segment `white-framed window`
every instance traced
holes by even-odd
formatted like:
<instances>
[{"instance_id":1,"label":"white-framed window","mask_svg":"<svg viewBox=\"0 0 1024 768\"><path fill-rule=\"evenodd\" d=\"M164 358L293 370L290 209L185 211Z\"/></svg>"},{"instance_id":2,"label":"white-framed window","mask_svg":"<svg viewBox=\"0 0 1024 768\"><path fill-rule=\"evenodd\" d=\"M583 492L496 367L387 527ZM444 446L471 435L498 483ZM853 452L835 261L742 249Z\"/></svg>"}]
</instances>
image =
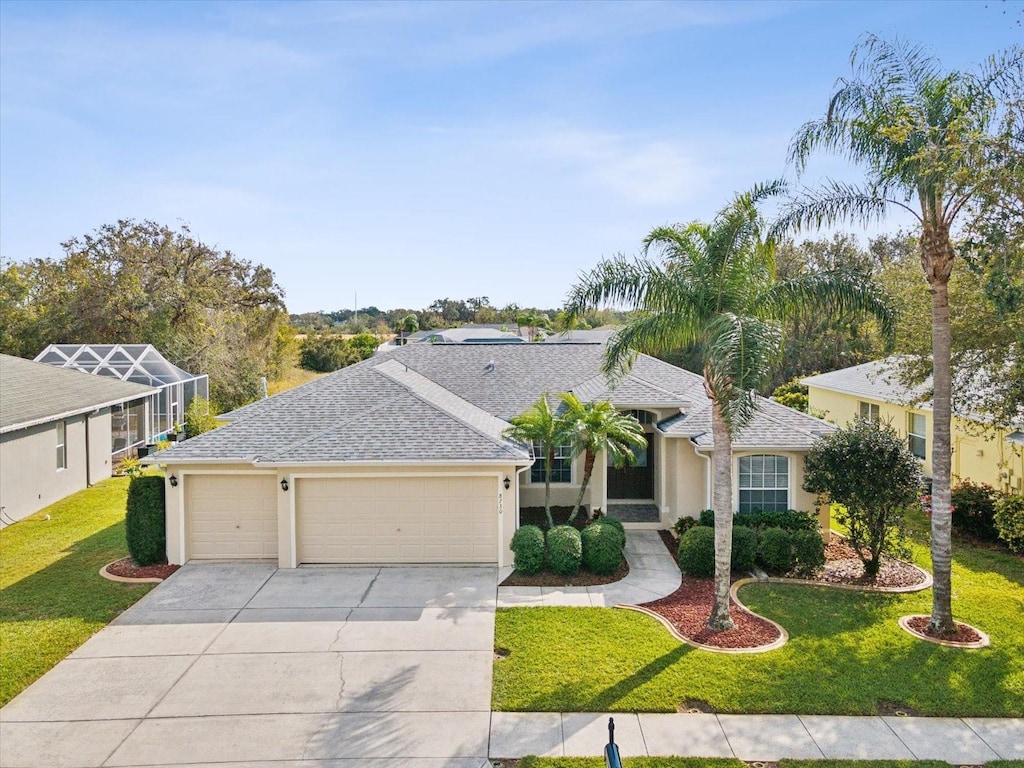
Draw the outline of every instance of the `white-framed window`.
<instances>
[{"instance_id":1,"label":"white-framed window","mask_svg":"<svg viewBox=\"0 0 1024 768\"><path fill-rule=\"evenodd\" d=\"M910 413L908 416L908 446L911 453L916 457L922 460L926 458L926 422L924 414Z\"/></svg>"},{"instance_id":2,"label":"white-framed window","mask_svg":"<svg viewBox=\"0 0 1024 768\"><path fill-rule=\"evenodd\" d=\"M880 407L878 404L866 402L859 402L859 412L860 418L868 421L877 422L880 420Z\"/></svg>"},{"instance_id":3,"label":"white-framed window","mask_svg":"<svg viewBox=\"0 0 1024 768\"><path fill-rule=\"evenodd\" d=\"M782 510L789 509L789 461L787 457L775 455L740 456L738 463L738 512Z\"/></svg>"},{"instance_id":4,"label":"white-framed window","mask_svg":"<svg viewBox=\"0 0 1024 768\"><path fill-rule=\"evenodd\" d=\"M563 444L556 447L554 454L554 459L551 470L551 483L571 483L571 446ZM543 448L540 443L534 443L533 449L536 459L531 468L530 478L532 483L545 483L545 476L546 456Z\"/></svg>"},{"instance_id":5,"label":"white-framed window","mask_svg":"<svg viewBox=\"0 0 1024 768\"><path fill-rule=\"evenodd\" d=\"M67 468L66 424L65 420L56 423L56 469L59 471Z\"/></svg>"}]
</instances>

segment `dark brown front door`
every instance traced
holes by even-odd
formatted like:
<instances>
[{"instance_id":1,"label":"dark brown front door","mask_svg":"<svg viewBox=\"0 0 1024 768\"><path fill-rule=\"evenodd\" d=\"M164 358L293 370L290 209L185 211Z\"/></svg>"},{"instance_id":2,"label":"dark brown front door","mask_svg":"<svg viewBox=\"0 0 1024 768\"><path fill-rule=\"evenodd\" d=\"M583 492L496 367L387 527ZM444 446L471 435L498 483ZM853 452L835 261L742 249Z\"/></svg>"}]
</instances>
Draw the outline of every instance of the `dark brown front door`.
<instances>
[{"instance_id":1,"label":"dark brown front door","mask_svg":"<svg viewBox=\"0 0 1024 768\"><path fill-rule=\"evenodd\" d=\"M607 472L607 494L609 499L653 499L653 493L654 445L651 434L646 434L647 447L635 449L636 463L618 468L608 465Z\"/></svg>"}]
</instances>

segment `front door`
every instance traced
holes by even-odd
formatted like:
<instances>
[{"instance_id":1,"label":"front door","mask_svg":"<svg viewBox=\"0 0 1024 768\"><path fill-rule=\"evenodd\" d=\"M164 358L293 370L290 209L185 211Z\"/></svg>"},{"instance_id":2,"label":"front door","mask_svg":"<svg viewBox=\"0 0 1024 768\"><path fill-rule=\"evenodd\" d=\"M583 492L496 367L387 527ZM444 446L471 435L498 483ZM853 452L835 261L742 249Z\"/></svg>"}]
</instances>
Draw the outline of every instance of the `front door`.
<instances>
[{"instance_id":1,"label":"front door","mask_svg":"<svg viewBox=\"0 0 1024 768\"><path fill-rule=\"evenodd\" d=\"M607 469L607 495L609 499L653 499L654 479L653 475L654 465L654 445L651 434L646 434L646 445L635 449L634 453L636 460L633 465L627 465L619 468L609 465Z\"/></svg>"}]
</instances>

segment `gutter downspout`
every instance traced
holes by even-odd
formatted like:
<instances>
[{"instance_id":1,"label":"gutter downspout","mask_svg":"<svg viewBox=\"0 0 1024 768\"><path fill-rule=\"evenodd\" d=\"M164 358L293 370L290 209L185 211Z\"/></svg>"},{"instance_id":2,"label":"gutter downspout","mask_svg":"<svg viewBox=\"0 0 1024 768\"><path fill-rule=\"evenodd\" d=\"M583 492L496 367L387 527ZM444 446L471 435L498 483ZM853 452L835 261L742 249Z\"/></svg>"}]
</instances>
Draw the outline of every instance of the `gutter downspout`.
<instances>
[{"instance_id":1,"label":"gutter downspout","mask_svg":"<svg viewBox=\"0 0 1024 768\"><path fill-rule=\"evenodd\" d=\"M515 527L517 531L520 526L520 513L521 499L520 488L521 490L520 476L526 471L532 468L533 464L535 463L535 459L533 459L530 464L523 467L515 472L515 516L516 514Z\"/></svg>"},{"instance_id":2,"label":"gutter downspout","mask_svg":"<svg viewBox=\"0 0 1024 768\"><path fill-rule=\"evenodd\" d=\"M706 468L705 477L706 481L705 496L705 504L704 509L712 509L711 494L712 475L711 468L711 457L701 452L693 441L694 438L690 438L691 445L695 451L696 455L705 460L706 464ZM693 437L699 437L702 435L697 435Z\"/></svg>"}]
</instances>

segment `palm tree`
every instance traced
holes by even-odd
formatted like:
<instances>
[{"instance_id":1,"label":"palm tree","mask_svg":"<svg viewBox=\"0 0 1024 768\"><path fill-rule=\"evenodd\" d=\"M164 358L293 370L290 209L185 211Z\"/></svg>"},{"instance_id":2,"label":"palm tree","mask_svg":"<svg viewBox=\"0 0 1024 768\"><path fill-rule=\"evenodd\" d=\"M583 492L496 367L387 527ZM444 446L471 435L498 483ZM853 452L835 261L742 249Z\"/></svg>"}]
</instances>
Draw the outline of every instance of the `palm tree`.
<instances>
[{"instance_id":1,"label":"palm tree","mask_svg":"<svg viewBox=\"0 0 1024 768\"><path fill-rule=\"evenodd\" d=\"M561 414L566 423L573 457L584 454L584 469L580 489L573 510L568 518L570 522L576 518L592 475L597 455L602 451L606 451L616 467L635 462L635 457L632 448L646 446L646 438L642 428L635 417L619 412L610 402L583 403L572 392L560 395L563 408Z\"/></svg>"},{"instance_id":2,"label":"palm tree","mask_svg":"<svg viewBox=\"0 0 1024 768\"><path fill-rule=\"evenodd\" d=\"M539 445L545 459L544 471L545 485L545 513L549 530L554 527L550 501L551 472L557 447L569 441L570 436L567 430L566 422L552 407L545 392L537 402L522 414L510 419L510 427L504 431L505 437L533 446Z\"/></svg>"},{"instance_id":3,"label":"palm tree","mask_svg":"<svg viewBox=\"0 0 1024 768\"><path fill-rule=\"evenodd\" d=\"M765 380L782 349L782 319L799 312L822 311L841 313L864 310L877 317L887 335L892 333L893 317L881 295L857 275L835 272L816 273L782 281L775 279L774 246L762 239L762 221L756 207L761 198L781 192L778 181L738 196L711 223L657 228L645 239L642 257L632 261L622 257L599 264L571 291L566 310L574 314L601 303L625 304L639 313L608 344L604 367L612 377L629 368L637 352L662 353L684 347L702 348L705 391L710 400L713 438L713 505L715 512L715 598L708 624L711 629L730 629L729 597L733 508L732 487L732 439L749 420L755 409L753 390ZM663 264L648 259L653 250L663 255Z\"/></svg>"},{"instance_id":4,"label":"palm tree","mask_svg":"<svg viewBox=\"0 0 1024 768\"><path fill-rule=\"evenodd\" d=\"M986 173L997 160L993 132L1001 112L997 95L1001 87L1021 77L1022 50L1017 47L989 60L978 74L955 71L943 74L936 59L904 41L889 42L869 35L856 46L851 57L852 78L840 80L824 117L805 123L795 135L790 148L790 160L802 175L809 157L819 150L838 154L866 168L866 184L857 185L828 180L818 189L807 191L784 208L774 231L847 221L858 222L881 219L893 206L913 214L920 228L920 260L931 292L933 411L931 548L934 574L933 599L930 629L942 633L954 631L951 603L951 518L950 495L951 343L948 285L955 257L951 231L960 214L991 182Z\"/></svg>"}]
</instances>

